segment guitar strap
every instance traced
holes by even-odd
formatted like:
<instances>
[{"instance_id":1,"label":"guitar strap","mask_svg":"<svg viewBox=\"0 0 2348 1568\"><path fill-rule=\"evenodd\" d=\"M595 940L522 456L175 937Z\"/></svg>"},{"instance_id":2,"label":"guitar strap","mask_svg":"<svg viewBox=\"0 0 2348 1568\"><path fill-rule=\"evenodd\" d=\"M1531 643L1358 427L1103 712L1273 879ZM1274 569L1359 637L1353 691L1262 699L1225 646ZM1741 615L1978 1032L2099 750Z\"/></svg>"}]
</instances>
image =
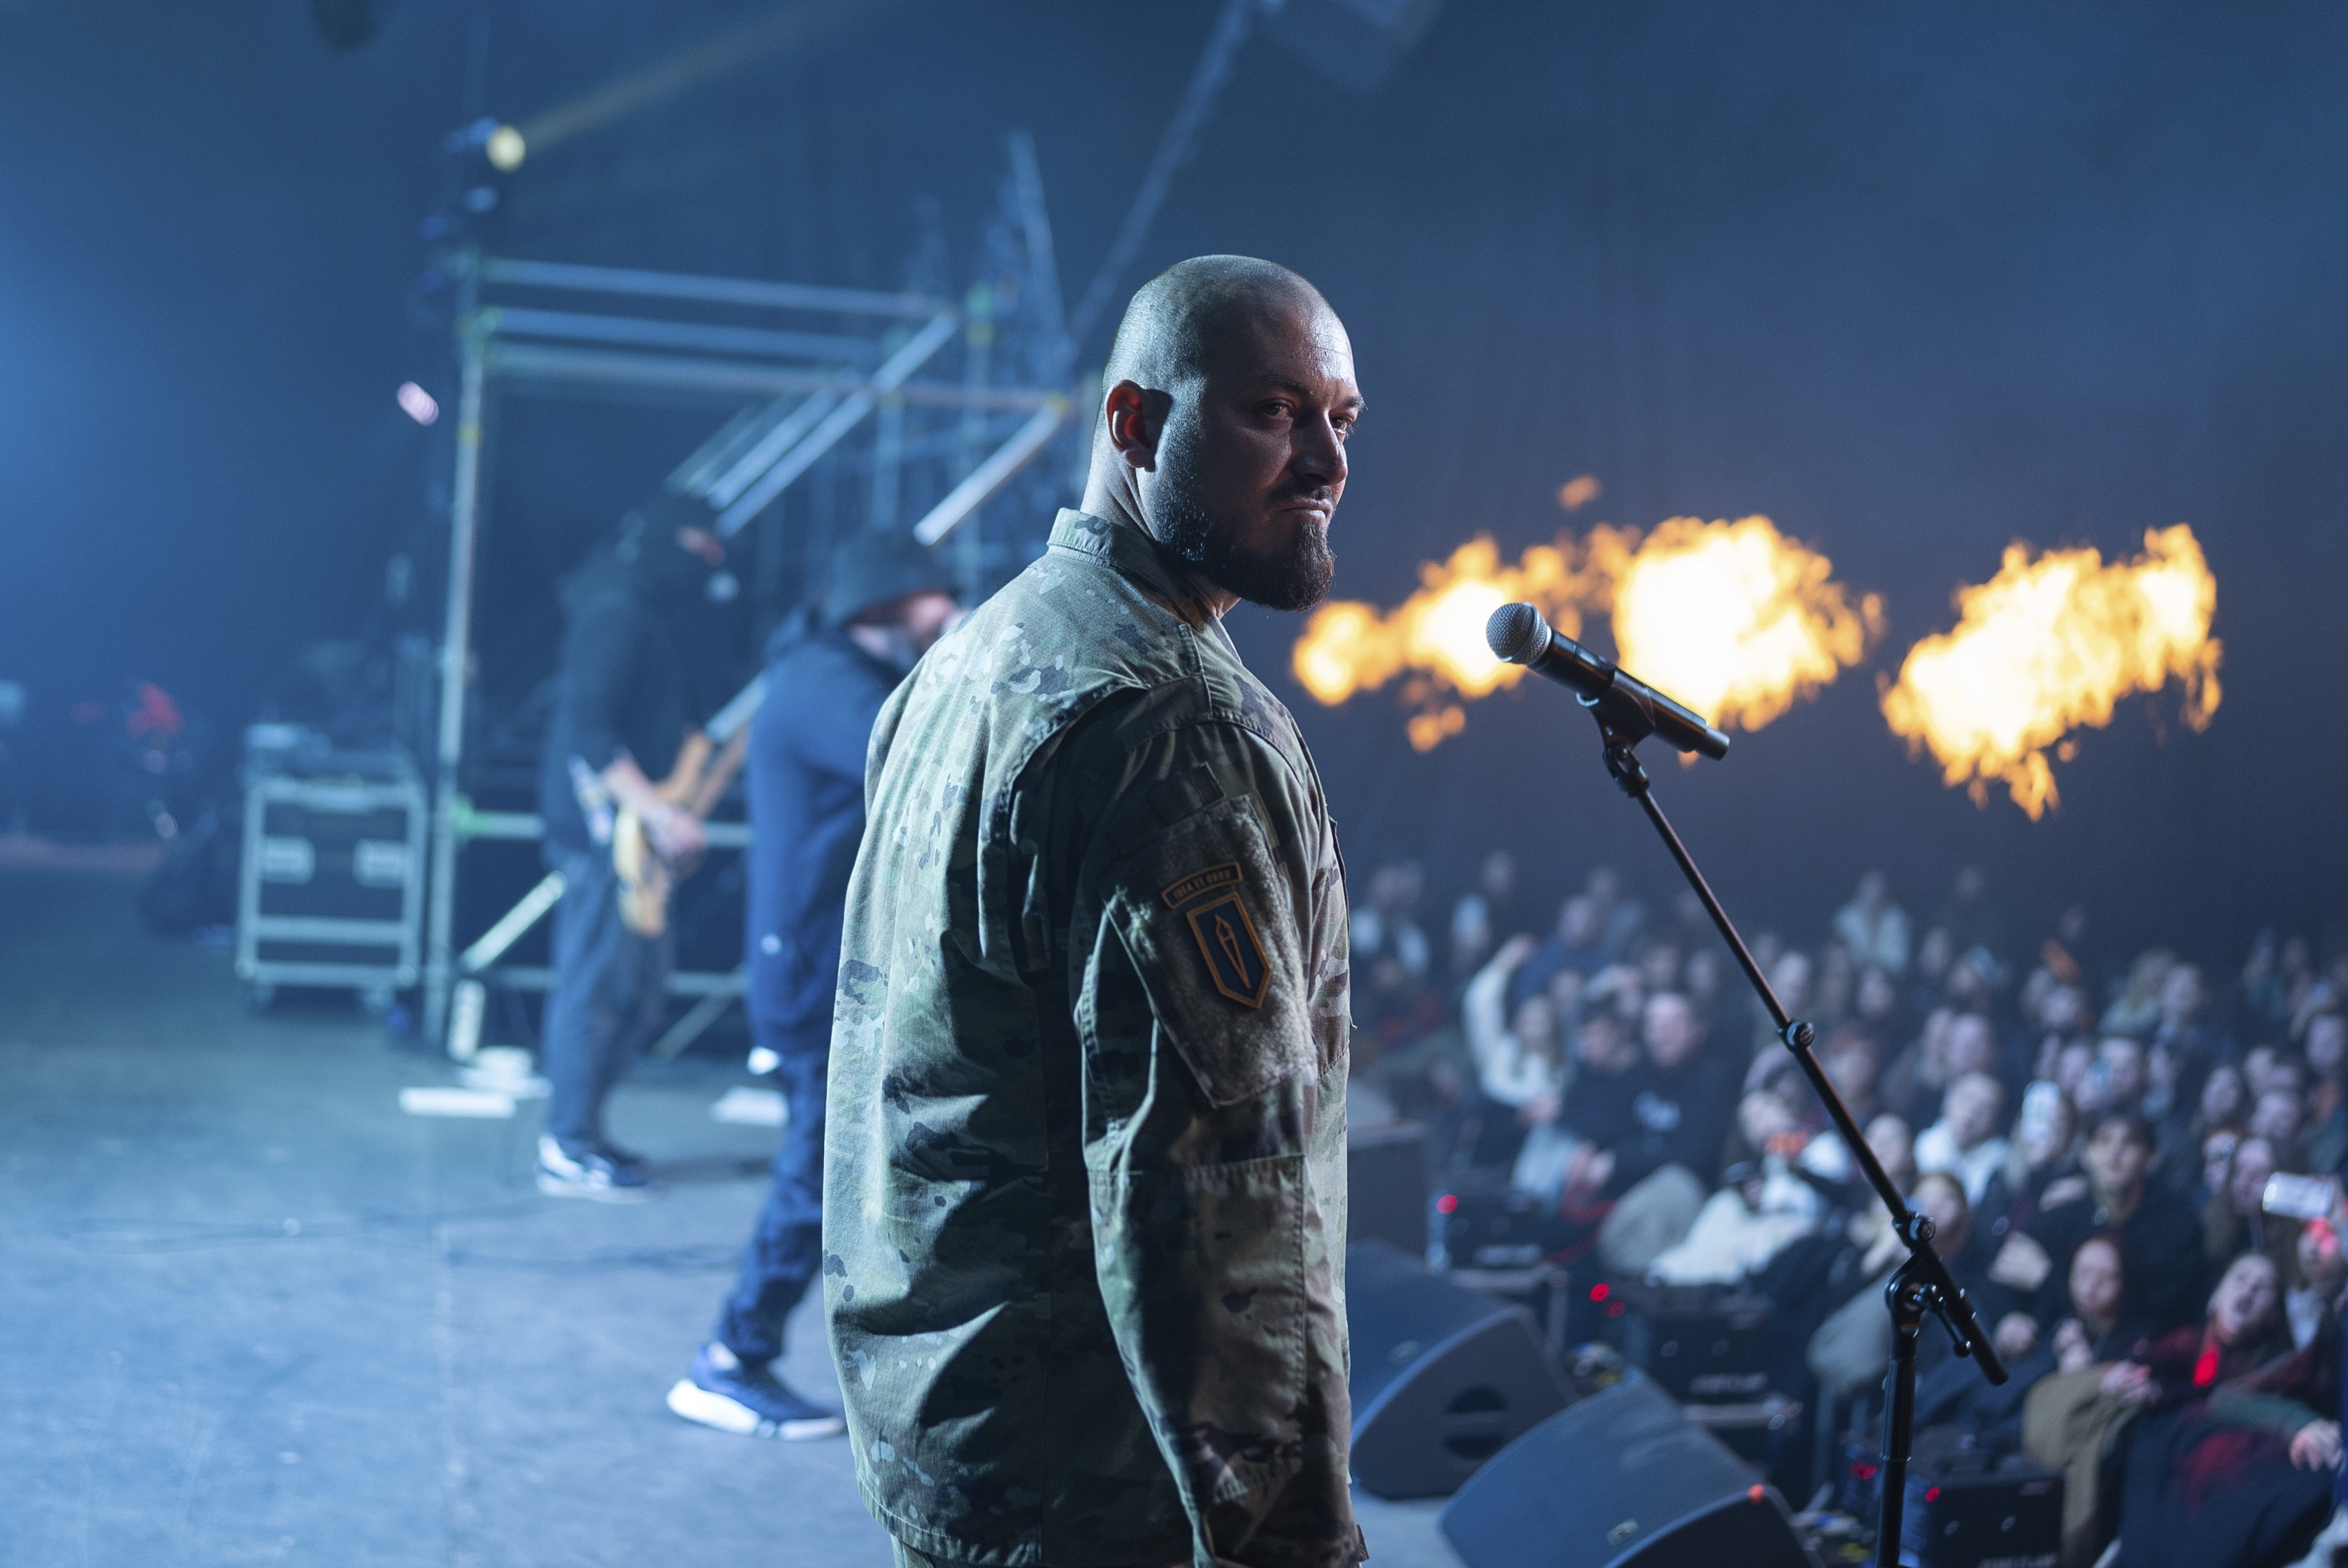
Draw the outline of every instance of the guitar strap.
<instances>
[{"instance_id":1,"label":"guitar strap","mask_svg":"<svg viewBox=\"0 0 2348 1568\"><path fill-rule=\"evenodd\" d=\"M608 846L612 841L615 827L616 799L600 775L587 765L582 757L574 754L569 758L568 768L574 793L585 820L591 840L598 847Z\"/></svg>"}]
</instances>

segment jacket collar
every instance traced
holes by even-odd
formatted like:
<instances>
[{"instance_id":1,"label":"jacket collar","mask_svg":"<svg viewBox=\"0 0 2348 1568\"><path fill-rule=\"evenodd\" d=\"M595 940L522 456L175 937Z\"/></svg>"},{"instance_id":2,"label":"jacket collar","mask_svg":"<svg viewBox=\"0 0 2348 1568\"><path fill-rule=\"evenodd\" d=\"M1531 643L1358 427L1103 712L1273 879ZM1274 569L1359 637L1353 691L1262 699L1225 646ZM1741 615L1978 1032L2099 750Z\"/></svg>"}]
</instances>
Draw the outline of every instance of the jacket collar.
<instances>
[{"instance_id":1,"label":"jacket collar","mask_svg":"<svg viewBox=\"0 0 2348 1568\"><path fill-rule=\"evenodd\" d=\"M1211 625L1220 634L1221 622L1207 608L1187 568L1160 544L1138 529L1072 509L1058 511L1049 539L1050 547L1090 556L1133 581L1201 630Z\"/></svg>"}]
</instances>

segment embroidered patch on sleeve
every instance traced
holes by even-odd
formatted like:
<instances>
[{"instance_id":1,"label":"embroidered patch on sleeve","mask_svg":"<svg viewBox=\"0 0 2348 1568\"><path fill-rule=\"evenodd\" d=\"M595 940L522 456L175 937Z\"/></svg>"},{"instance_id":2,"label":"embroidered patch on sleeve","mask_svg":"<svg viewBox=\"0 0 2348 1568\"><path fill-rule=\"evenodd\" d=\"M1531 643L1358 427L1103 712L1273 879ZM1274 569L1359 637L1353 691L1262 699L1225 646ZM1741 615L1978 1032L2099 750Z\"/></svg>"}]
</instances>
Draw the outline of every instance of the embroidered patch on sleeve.
<instances>
[{"instance_id":1,"label":"embroidered patch on sleeve","mask_svg":"<svg viewBox=\"0 0 2348 1568\"><path fill-rule=\"evenodd\" d=\"M1161 894L1169 907L1185 916L1218 992L1250 1007L1261 1007L1269 987L1269 967L1257 933L1239 893L1243 873L1239 862L1232 861L1189 874L1166 888Z\"/></svg>"},{"instance_id":2,"label":"embroidered patch on sleeve","mask_svg":"<svg viewBox=\"0 0 2348 1568\"><path fill-rule=\"evenodd\" d=\"M1164 890L1161 895L1169 908L1179 910L1186 903L1213 891L1235 887L1241 882L1243 874L1241 863L1235 861L1214 865L1179 879Z\"/></svg>"}]
</instances>

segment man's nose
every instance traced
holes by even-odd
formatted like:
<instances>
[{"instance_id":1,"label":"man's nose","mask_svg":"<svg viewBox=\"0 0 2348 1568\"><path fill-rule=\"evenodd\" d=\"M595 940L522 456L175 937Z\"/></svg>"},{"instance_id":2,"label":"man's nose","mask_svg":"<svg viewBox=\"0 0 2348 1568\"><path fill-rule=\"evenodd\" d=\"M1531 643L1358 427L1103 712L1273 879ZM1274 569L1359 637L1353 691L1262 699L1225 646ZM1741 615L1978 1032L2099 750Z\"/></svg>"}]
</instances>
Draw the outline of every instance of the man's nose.
<instances>
[{"instance_id":1,"label":"man's nose","mask_svg":"<svg viewBox=\"0 0 2348 1568\"><path fill-rule=\"evenodd\" d=\"M1292 470L1299 477L1333 490L1343 487L1348 472L1344 444L1330 418L1323 415L1303 424Z\"/></svg>"}]
</instances>

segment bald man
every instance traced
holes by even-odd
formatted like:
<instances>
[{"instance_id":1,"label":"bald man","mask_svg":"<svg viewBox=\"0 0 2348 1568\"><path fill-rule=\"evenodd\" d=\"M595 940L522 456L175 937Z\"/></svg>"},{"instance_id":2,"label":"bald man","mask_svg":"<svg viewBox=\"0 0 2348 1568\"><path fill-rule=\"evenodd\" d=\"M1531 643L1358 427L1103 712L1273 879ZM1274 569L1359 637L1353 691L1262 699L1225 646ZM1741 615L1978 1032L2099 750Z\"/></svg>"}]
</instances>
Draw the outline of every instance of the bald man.
<instances>
[{"instance_id":1,"label":"bald man","mask_svg":"<svg viewBox=\"0 0 2348 1568\"><path fill-rule=\"evenodd\" d=\"M1242 257L1200 257L1171 268L1134 296L1107 364L1083 510L1059 512L1047 553L938 644L882 710L869 756L870 825L851 884L831 1050L824 1230L826 1303L862 1494L908 1565L1129 1568L1189 1563L1347 1568L1366 1555L1350 1508L1343 1241L1348 993L1343 870L1320 784L1291 716L1245 669L1220 623L1239 600L1301 610L1325 593L1333 568L1326 531L1346 479L1345 442L1361 407L1345 331L1317 292L1288 270Z\"/></svg>"}]
</instances>

